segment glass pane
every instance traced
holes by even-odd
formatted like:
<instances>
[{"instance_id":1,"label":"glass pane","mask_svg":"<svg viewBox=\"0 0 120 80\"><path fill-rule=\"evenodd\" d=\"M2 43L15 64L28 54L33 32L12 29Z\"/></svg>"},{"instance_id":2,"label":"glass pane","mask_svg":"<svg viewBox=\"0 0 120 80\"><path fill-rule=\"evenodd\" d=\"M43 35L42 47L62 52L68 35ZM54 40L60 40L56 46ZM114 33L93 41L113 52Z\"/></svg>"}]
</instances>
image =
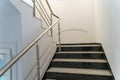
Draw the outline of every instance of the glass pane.
<instances>
[{"instance_id":1,"label":"glass pane","mask_svg":"<svg viewBox=\"0 0 120 80\"><path fill-rule=\"evenodd\" d=\"M31 6L33 7L33 1L31 0L22 0Z\"/></svg>"},{"instance_id":2,"label":"glass pane","mask_svg":"<svg viewBox=\"0 0 120 80\"><path fill-rule=\"evenodd\" d=\"M2 69L10 60L12 56L10 52L10 49L0 49L0 69ZM0 80L10 80L10 74L11 76L10 71L9 69L4 75L0 77Z\"/></svg>"}]
</instances>

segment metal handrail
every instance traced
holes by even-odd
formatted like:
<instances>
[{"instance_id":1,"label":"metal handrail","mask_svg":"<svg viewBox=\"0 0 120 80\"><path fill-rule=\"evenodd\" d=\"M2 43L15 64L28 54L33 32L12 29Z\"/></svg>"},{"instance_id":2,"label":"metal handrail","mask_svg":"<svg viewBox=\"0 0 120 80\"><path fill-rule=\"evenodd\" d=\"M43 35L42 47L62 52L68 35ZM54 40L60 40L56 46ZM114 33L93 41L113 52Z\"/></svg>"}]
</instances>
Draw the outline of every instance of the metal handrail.
<instances>
[{"instance_id":1,"label":"metal handrail","mask_svg":"<svg viewBox=\"0 0 120 80\"><path fill-rule=\"evenodd\" d=\"M35 67L37 66L37 61L32 68L28 73L28 75L23 79L26 80L27 80L27 79L32 72ZM50 43L49 46L47 48L43 53L46 53L46 50L48 50L48 49L51 45ZM45 54L41 54L43 55L39 56L39 61L41 58L41 57ZM42 68L40 67L44 65L42 65L38 68ZM43 62L45 62L44 60ZM34 80L34 78L32 79ZM37 74L37 73L36 72L36 74ZM35 76L36 76L36 75L35 74Z\"/></svg>"},{"instance_id":2,"label":"metal handrail","mask_svg":"<svg viewBox=\"0 0 120 80\"><path fill-rule=\"evenodd\" d=\"M44 32L35 39L29 44L20 52L17 54L19 55L17 55L11 60L1 69L0 70L0 76L1 76L15 64L18 60L22 58L22 56L26 54L27 51L31 49L34 45L36 45L37 55L38 55L37 58L37 65L38 73L37 71L38 76L38 80L40 79L39 65L40 61L39 63L39 56L38 58L39 54L39 45L37 44L40 39L46 34L47 34L48 31L51 30L51 36L52 34L52 29L54 26L54 25L58 23L58 35L59 39L58 37L59 47L59 51L61 51L61 47L60 44L61 40L60 35L60 18L56 15L54 14L50 6L50 5L47 0L46 1L47 4L51 13L50 18L44 7L42 3L42 8L41 7L39 3L37 1L37 3L39 7L39 8L35 5L36 0L34 0L34 16L35 14L35 7L37 9L40 15L41 15L48 27ZM56 17L57 19L53 24L52 22L52 16ZM43 10L42 11L45 17L46 18L43 17L41 11L38 9L41 8L42 9L43 7ZM51 22L49 22L50 19ZM27 76L29 76L28 74Z\"/></svg>"},{"instance_id":3,"label":"metal handrail","mask_svg":"<svg viewBox=\"0 0 120 80\"><path fill-rule=\"evenodd\" d=\"M49 9L53 16L54 16L59 19L60 17L55 14L54 13L52 10L52 8L51 8L49 3L48 0L45 0L49 8Z\"/></svg>"},{"instance_id":4,"label":"metal handrail","mask_svg":"<svg viewBox=\"0 0 120 80\"><path fill-rule=\"evenodd\" d=\"M0 76L2 76L6 71L12 67L12 65L13 65L27 52L30 48L31 50L31 46L32 47L46 34L52 27L55 27L53 26L57 23L59 23L59 19L57 20L47 29L40 35L35 39L26 47L14 58L4 67L0 70Z\"/></svg>"},{"instance_id":5,"label":"metal handrail","mask_svg":"<svg viewBox=\"0 0 120 80\"><path fill-rule=\"evenodd\" d=\"M41 0L39 4L38 0L36 0L36 2L39 7L40 8L42 13L44 14L46 19L49 24L51 24L50 19L50 18L47 13L42 3L40 6ZM36 4L35 6L37 7ZM39 8L38 10L40 11ZM41 6L42 6L42 7L41 8ZM43 9L42 10L42 8L43 8ZM41 15L42 15L42 14L41 13Z\"/></svg>"},{"instance_id":6,"label":"metal handrail","mask_svg":"<svg viewBox=\"0 0 120 80\"><path fill-rule=\"evenodd\" d=\"M40 11L35 5L35 7L38 11L41 16L45 22L47 26L50 26L49 22L47 21L46 20L40 12Z\"/></svg>"},{"instance_id":7,"label":"metal handrail","mask_svg":"<svg viewBox=\"0 0 120 80\"><path fill-rule=\"evenodd\" d=\"M42 0L39 0L40 3L43 8L43 9L50 20L50 18L51 18L47 12L42 2L40 1Z\"/></svg>"},{"instance_id":8,"label":"metal handrail","mask_svg":"<svg viewBox=\"0 0 120 80\"><path fill-rule=\"evenodd\" d=\"M52 15L58 19L60 19L60 17L55 14L54 13L52 10L52 9L48 1L49 0L45 0L51 13L51 24L52 22ZM59 41L59 51L61 51L61 47L60 42L61 44L60 31L60 23L59 21L58 27L59 31L58 29L59 33L58 31ZM51 27L51 36L53 34L52 29ZM43 16L42 16L47 25L48 25L46 21ZM42 3L42 8L43 7L45 9L43 5ZM39 10L38 10L41 15L42 15ZM35 7L35 3L34 1L34 5ZM39 2L43 3L41 1ZM48 15L47 12L46 14ZM35 1L37 0L33 0ZM40 7L40 6L39 5L39 7ZM37 7L37 9L38 9L38 8Z\"/></svg>"},{"instance_id":9,"label":"metal handrail","mask_svg":"<svg viewBox=\"0 0 120 80\"><path fill-rule=\"evenodd\" d=\"M43 20L43 19L47 26L50 26L51 24L46 16L44 17L45 14L44 13L42 14L41 12L43 12L43 10L40 11L39 8L41 8L41 6L39 4L37 0L34 0L34 12L33 12L35 17L35 9L37 9L38 12L40 14ZM37 3L37 5L40 7L38 8L35 3ZM44 15L43 14L44 14Z\"/></svg>"}]
</instances>

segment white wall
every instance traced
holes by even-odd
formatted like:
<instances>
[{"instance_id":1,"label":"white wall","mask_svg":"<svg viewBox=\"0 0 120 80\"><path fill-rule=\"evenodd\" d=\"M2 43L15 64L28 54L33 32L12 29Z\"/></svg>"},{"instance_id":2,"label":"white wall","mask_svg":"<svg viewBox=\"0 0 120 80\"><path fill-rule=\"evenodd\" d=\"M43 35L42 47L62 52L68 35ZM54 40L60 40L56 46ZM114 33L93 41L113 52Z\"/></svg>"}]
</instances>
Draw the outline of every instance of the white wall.
<instances>
[{"instance_id":1,"label":"white wall","mask_svg":"<svg viewBox=\"0 0 120 80\"><path fill-rule=\"evenodd\" d=\"M40 80L42 80L43 77L48 67L50 62L51 62L51 58L52 59L54 54L56 50L56 46L55 43L52 42L51 38L46 35L42 40L40 40L38 44L39 44L39 48L40 56L39 55L40 59ZM22 80L25 80L23 79L28 80L34 80L34 78L38 78L37 77L36 73L37 74L36 56L36 46L33 46L21 60L23 61L22 64ZM29 76L27 78L27 74L30 72L31 72ZM31 71L32 69L32 73ZM36 77L35 76L36 74Z\"/></svg>"},{"instance_id":2,"label":"white wall","mask_svg":"<svg viewBox=\"0 0 120 80\"><path fill-rule=\"evenodd\" d=\"M3 41L9 41L16 42L18 50L17 53L21 50L37 37L40 34L45 30L42 28L41 27L41 21L33 17L33 9L32 7L27 5L20 0L10 0L10 3L9 0L4 0L3 3L1 1L0 4L0 9L2 9L0 16L0 40ZM18 73L12 77L16 77L17 74L17 79L14 80L24 80L32 68L33 68L35 63L36 63L36 48L34 45L27 53L24 57L19 60L17 64L17 71ZM45 72L47 68L49 63L50 63L51 59L52 58L54 53L55 53L56 49L55 43L52 42L52 38L47 35L46 35L41 42L43 44L40 44L40 56L42 60L40 60L43 65L41 68L41 77L43 77L43 75ZM35 76L37 71L36 67L35 67L30 75L26 80L33 80L33 79ZM10 6L7 4L9 1ZM8 2L4 4L4 1ZM20 44L20 48L19 46L18 44ZM1 5L2 5L4 6L1 7ZM15 70L15 69L16 68L12 69ZM45 63L43 62L46 61ZM12 9L11 7L12 5ZM5 10L5 14L4 12ZM20 39L20 43L19 41ZM51 48L48 48L49 47Z\"/></svg>"},{"instance_id":3,"label":"white wall","mask_svg":"<svg viewBox=\"0 0 120 80\"><path fill-rule=\"evenodd\" d=\"M21 41L20 37L21 39L21 19L20 12L7 0L3 0L5 1L1 1L0 4L0 42L3 43L7 42L8 43L14 43L16 45L17 43L17 47L20 48Z\"/></svg>"},{"instance_id":4,"label":"white wall","mask_svg":"<svg viewBox=\"0 0 120 80\"><path fill-rule=\"evenodd\" d=\"M51 0L48 0L50 3L55 14L56 14L60 17L61 21L61 35L62 43L80 43L91 42L95 42L95 32L94 17L94 0L53 0L55 1Z\"/></svg>"},{"instance_id":5,"label":"white wall","mask_svg":"<svg viewBox=\"0 0 120 80\"><path fill-rule=\"evenodd\" d=\"M41 27L41 21L40 21L33 17L33 8L32 7L27 5L24 3L22 2L24 1L18 0L19 1L14 0L10 0L19 11L21 16L21 32L22 38L21 36L22 42L22 48L23 48L35 38L43 31Z\"/></svg>"},{"instance_id":6,"label":"white wall","mask_svg":"<svg viewBox=\"0 0 120 80\"><path fill-rule=\"evenodd\" d=\"M6 0L2 0L0 3L0 48L11 49L12 51L12 56L15 56L17 51L18 50L20 49L22 41L21 43L21 19L20 12L9 2L11 1ZM13 75L11 76L15 77L11 79L16 80L16 65L13 65L15 66L11 68L14 68L14 70L12 70Z\"/></svg>"},{"instance_id":7,"label":"white wall","mask_svg":"<svg viewBox=\"0 0 120 80\"><path fill-rule=\"evenodd\" d=\"M102 43L105 50L105 52L109 61L111 67L115 77L115 80L120 80L120 63L119 65L120 57L119 59L120 53L119 55L120 49L120 26L119 28L120 24L120 1L118 0L96 0L96 4L95 8L96 7L95 11L96 15L96 36L97 42L101 42Z\"/></svg>"}]
</instances>

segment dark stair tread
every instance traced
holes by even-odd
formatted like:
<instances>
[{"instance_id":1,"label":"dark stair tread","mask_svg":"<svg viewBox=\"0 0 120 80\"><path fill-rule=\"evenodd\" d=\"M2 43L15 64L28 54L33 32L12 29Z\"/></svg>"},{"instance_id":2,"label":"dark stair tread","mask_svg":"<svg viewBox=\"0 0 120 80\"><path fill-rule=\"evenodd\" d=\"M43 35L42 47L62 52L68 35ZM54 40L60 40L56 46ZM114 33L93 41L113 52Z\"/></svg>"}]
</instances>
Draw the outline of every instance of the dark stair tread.
<instances>
[{"instance_id":1,"label":"dark stair tread","mask_svg":"<svg viewBox=\"0 0 120 80\"><path fill-rule=\"evenodd\" d=\"M77 59L105 59L105 54L93 54L87 53L89 54L85 53L86 54L82 53L84 54L80 53L81 54L77 53L56 53L54 57L55 58L64 58L68 59L66 58Z\"/></svg>"},{"instance_id":2,"label":"dark stair tread","mask_svg":"<svg viewBox=\"0 0 120 80\"><path fill-rule=\"evenodd\" d=\"M71 47L73 46L69 47L61 47L61 51L102 51L102 47L100 46L92 46L94 47L90 46L84 46L86 47L81 46ZM60 48L57 47L57 53L59 50L58 49Z\"/></svg>"},{"instance_id":3,"label":"dark stair tread","mask_svg":"<svg viewBox=\"0 0 120 80\"><path fill-rule=\"evenodd\" d=\"M108 66L107 61L103 59L61 59L55 58L52 62L50 66L51 67L58 67L71 68L80 68L93 69L105 69L103 70L108 69L109 69Z\"/></svg>"}]
</instances>

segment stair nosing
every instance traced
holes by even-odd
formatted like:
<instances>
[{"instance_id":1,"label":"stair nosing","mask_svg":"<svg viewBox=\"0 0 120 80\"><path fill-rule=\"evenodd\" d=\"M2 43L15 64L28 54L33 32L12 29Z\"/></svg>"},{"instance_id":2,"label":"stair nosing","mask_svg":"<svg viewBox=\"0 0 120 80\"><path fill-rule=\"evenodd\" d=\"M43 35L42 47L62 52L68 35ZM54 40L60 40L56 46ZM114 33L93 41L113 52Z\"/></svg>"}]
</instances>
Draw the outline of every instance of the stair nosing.
<instances>
[{"instance_id":1,"label":"stair nosing","mask_svg":"<svg viewBox=\"0 0 120 80\"><path fill-rule=\"evenodd\" d=\"M54 67L51 67L50 70L49 68L47 72L51 72L60 73L65 73L74 74L78 74L91 75L105 76L112 76L111 72L108 70L102 70L98 69L100 70L96 69L82 69L78 68L80 69L76 68L63 68L59 67L61 68L57 67L58 68Z\"/></svg>"},{"instance_id":2,"label":"stair nosing","mask_svg":"<svg viewBox=\"0 0 120 80\"><path fill-rule=\"evenodd\" d=\"M97 51L78 51L80 52L76 51L77 52L73 51L75 52L63 51L61 52L55 52L58 54L103 54L105 52Z\"/></svg>"},{"instance_id":3,"label":"stair nosing","mask_svg":"<svg viewBox=\"0 0 120 80\"><path fill-rule=\"evenodd\" d=\"M98 47L102 45L100 45L61 45L61 47ZM56 46L59 47L59 45Z\"/></svg>"},{"instance_id":4,"label":"stair nosing","mask_svg":"<svg viewBox=\"0 0 120 80\"><path fill-rule=\"evenodd\" d=\"M108 63L107 60L103 59L68 59L70 58L67 59L63 58L65 59L61 58L56 58L51 61L56 62L83 62L96 63Z\"/></svg>"}]
</instances>

